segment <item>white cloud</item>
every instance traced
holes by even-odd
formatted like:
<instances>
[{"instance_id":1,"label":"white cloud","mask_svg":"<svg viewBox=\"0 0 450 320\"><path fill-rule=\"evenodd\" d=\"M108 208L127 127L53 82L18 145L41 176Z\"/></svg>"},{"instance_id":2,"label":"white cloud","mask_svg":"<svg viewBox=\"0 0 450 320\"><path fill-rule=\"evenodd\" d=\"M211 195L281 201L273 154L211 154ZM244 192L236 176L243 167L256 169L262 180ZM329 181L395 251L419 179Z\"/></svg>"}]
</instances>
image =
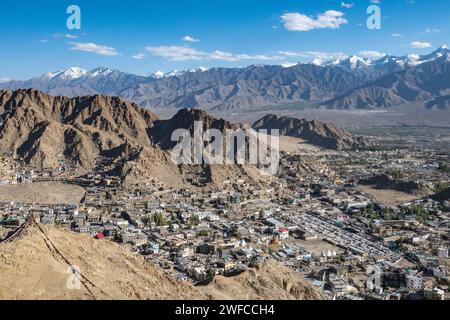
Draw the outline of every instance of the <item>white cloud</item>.
<instances>
[{"instance_id":1,"label":"white cloud","mask_svg":"<svg viewBox=\"0 0 450 320\"><path fill-rule=\"evenodd\" d=\"M310 51L302 51L298 52L290 51L279 51L279 54L287 57L294 58L298 58L312 60L318 60L322 61L333 60L340 60L344 59L348 57L349 56L342 52L332 52Z\"/></svg>"},{"instance_id":2,"label":"white cloud","mask_svg":"<svg viewBox=\"0 0 450 320\"><path fill-rule=\"evenodd\" d=\"M146 47L146 50L152 53L153 55L162 57L172 61L178 61L199 60L204 60L205 56L207 56L207 53L196 49L192 48L177 46L161 46L157 47Z\"/></svg>"},{"instance_id":3,"label":"white cloud","mask_svg":"<svg viewBox=\"0 0 450 320\"><path fill-rule=\"evenodd\" d=\"M0 83L3 83L12 81L12 79L8 77L0 77Z\"/></svg>"},{"instance_id":4,"label":"white cloud","mask_svg":"<svg viewBox=\"0 0 450 320\"><path fill-rule=\"evenodd\" d=\"M423 34L441 33L442 31L442 30L435 28L429 28L425 29L422 33Z\"/></svg>"},{"instance_id":5,"label":"white cloud","mask_svg":"<svg viewBox=\"0 0 450 320\"><path fill-rule=\"evenodd\" d=\"M138 54L135 54L131 57L134 59L139 60L143 60L145 58L145 54L141 53L136 53Z\"/></svg>"},{"instance_id":6,"label":"white cloud","mask_svg":"<svg viewBox=\"0 0 450 320\"><path fill-rule=\"evenodd\" d=\"M186 42L200 42L200 40L195 38L188 35L185 36L181 39Z\"/></svg>"},{"instance_id":7,"label":"white cloud","mask_svg":"<svg viewBox=\"0 0 450 320\"><path fill-rule=\"evenodd\" d=\"M370 50L365 50L360 52L359 51L359 55L360 55L365 58L375 59L379 59L387 55L386 54L378 51Z\"/></svg>"},{"instance_id":8,"label":"white cloud","mask_svg":"<svg viewBox=\"0 0 450 320\"><path fill-rule=\"evenodd\" d=\"M412 48L421 49L430 48L433 46L428 42L424 42L414 41L416 42L412 42L411 45Z\"/></svg>"},{"instance_id":9,"label":"white cloud","mask_svg":"<svg viewBox=\"0 0 450 320\"><path fill-rule=\"evenodd\" d=\"M353 3L349 4L342 2L341 3L341 7L347 8L351 8L354 7L355 4Z\"/></svg>"},{"instance_id":10,"label":"white cloud","mask_svg":"<svg viewBox=\"0 0 450 320\"><path fill-rule=\"evenodd\" d=\"M93 43L89 43L71 42L72 47L69 49L72 50L90 52L100 55L107 56L116 56L120 54L112 47L101 45L100 45Z\"/></svg>"},{"instance_id":11,"label":"white cloud","mask_svg":"<svg viewBox=\"0 0 450 320\"><path fill-rule=\"evenodd\" d=\"M392 33L391 36L394 37L402 37L403 35L399 33Z\"/></svg>"},{"instance_id":12,"label":"white cloud","mask_svg":"<svg viewBox=\"0 0 450 320\"><path fill-rule=\"evenodd\" d=\"M258 54L258 55L239 54L235 54L218 50L216 50L210 54L208 58L212 60L216 60L227 61L231 62L232 61L256 60L263 61L270 61L281 60L284 58L280 56L270 56Z\"/></svg>"},{"instance_id":13,"label":"white cloud","mask_svg":"<svg viewBox=\"0 0 450 320\"><path fill-rule=\"evenodd\" d=\"M70 34L62 34L56 33L58 34L54 34L53 37L56 38L74 39L77 39L78 37L78 36Z\"/></svg>"},{"instance_id":14,"label":"white cloud","mask_svg":"<svg viewBox=\"0 0 450 320\"><path fill-rule=\"evenodd\" d=\"M47 43L50 41L47 39L42 39L38 40L40 43Z\"/></svg>"},{"instance_id":15,"label":"white cloud","mask_svg":"<svg viewBox=\"0 0 450 320\"><path fill-rule=\"evenodd\" d=\"M160 46L158 47L147 47L146 50L150 52L154 55L173 61L206 60L216 60L232 62L233 61L255 60L264 61L270 61L281 60L284 58L280 56L252 55L246 54L236 54L219 50L216 50L212 52L201 51L193 48L177 46Z\"/></svg>"},{"instance_id":16,"label":"white cloud","mask_svg":"<svg viewBox=\"0 0 450 320\"><path fill-rule=\"evenodd\" d=\"M317 19L315 19L303 14L295 12L293 13L287 13L281 16L281 18L284 23L285 28L290 31L309 31L315 29L324 29L328 28L333 29L338 29L341 25L349 23L344 17L343 19L344 13L343 12L332 10L327 11L318 15Z\"/></svg>"}]
</instances>

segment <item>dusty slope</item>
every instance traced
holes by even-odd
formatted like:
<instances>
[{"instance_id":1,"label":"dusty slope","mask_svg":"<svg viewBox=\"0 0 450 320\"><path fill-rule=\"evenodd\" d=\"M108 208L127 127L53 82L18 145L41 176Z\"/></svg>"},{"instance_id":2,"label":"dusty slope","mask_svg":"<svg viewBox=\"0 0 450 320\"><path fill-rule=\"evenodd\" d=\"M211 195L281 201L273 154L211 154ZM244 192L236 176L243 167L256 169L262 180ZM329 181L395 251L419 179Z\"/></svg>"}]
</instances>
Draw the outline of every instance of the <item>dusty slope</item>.
<instances>
[{"instance_id":1,"label":"dusty slope","mask_svg":"<svg viewBox=\"0 0 450 320\"><path fill-rule=\"evenodd\" d=\"M0 262L2 273L0 280L0 299L138 299L184 299L207 298L193 287L187 284L176 281L170 278L161 271L150 265L145 263L141 257L135 256L115 243L108 241L95 241L88 236L70 233L53 228L43 228L51 240L63 255L73 264L79 267L82 274L104 291L106 295L96 288L90 288L93 296L82 286L82 290L67 290L66 283L69 275L67 263L57 254L50 251L42 235L34 225L20 238L10 243L0 244Z\"/></svg>"},{"instance_id":2,"label":"dusty slope","mask_svg":"<svg viewBox=\"0 0 450 320\"><path fill-rule=\"evenodd\" d=\"M206 287L202 288L202 291L218 299L231 300L231 299L252 300L319 300L323 298L312 285L308 284L293 270L274 261L268 261L259 265L258 269L251 269L233 278L227 278L219 276L215 278L213 282Z\"/></svg>"},{"instance_id":3,"label":"dusty slope","mask_svg":"<svg viewBox=\"0 0 450 320\"><path fill-rule=\"evenodd\" d=\"M37 226L30 226L20 237L9 243L0 243L0 300L5 299L233 299L317 299L321 296L293 271L274 262L265 263L257 270L248 271L234 278L217 277L214 282L205 287L195 287L187 283L178 281L165 274L157 268L145 262L141 256L135 256L124 248L107 240L95 240L85 235L71 233L54 228L41 226L51 243L46 239ZM67 262L55 251L55 246L70 263L79 267L81 273L96 286L87 284L90 292L81 285L81 290L68 290L66 285L69 274Z\"/></svg>"},{"instance_id":4,"label":"dusty slope","mask_svg":"<svg viewBox=\"0 0 450 320\"><path fill-rule=\"evenodd\" d=\"M0 185L0 201L14 201L18 202L53 205L54 204L79 204L86 192L83 188L75 185L66 184L54 182L44 182L42 183L18 184Z\"/></svg>"}]
</instances>

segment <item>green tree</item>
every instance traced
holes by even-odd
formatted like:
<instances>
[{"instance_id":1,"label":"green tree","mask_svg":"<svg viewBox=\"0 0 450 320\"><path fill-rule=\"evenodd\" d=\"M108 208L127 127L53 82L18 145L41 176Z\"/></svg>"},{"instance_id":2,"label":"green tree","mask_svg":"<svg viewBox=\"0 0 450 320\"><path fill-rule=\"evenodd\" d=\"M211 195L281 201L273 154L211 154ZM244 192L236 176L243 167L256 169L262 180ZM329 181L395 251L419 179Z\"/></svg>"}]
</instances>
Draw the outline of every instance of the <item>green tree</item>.
<instances>
[{"instance_id":1,"label":"green tree","mask_svg":"<svg viewBox=\"0 0 450 320\"><path fill-rule=\"evenodd\" d=\"M368 226L371 231L373 231L374 227L374 222L372 218L371 218L369 222Z\"/></svg>"},{"instance_id":2,"label":"green tree","mask_svg":"<svg viewBox=\"0 0 450 320\"><path fill-rule=\"evenodd\" d=\"M439 167L438 169L443 172L450 173L450 165L447 163L441 162L440 164L439 162Z\"/></svg>"},{"instance_id":3,"label":"green tree","mask_svg":"<svg viewBox=\"0 0 450 320\"><path fill-rule=\"evenodd\" d=\"M242 236L240 232L236 230L235 232L234 230L233 237L234 237L238 239L239 241L242 237Z\"/></svg>"},{"instance_id":4,"label":"green tree","mask_svg":"<svg viewBox=\"0 0 450 320\"><path fill-rule=\"evenodd\" d=\"M208 232L206 230L202 230L199 232L199 236L202 237L207 237L208 236Z\"/></svg>"},{"instance_id":5,"label":"green tree","mask_svg":"<svg viewBox=\"0 0 450 320\"><path fill-rule=\"evenodd\" d=\"M194 214L194 215L191 216L190 221L191 224L197 226L195 225L199 225L200 221L200 220L199 216Z\"/></svg>"},{"instance_id":6,"label":"green tree","mask_svg":"<svg viewBox=\"0 0 450 320\"><path fill-rule=\"evenodd\" d=\"M208 281L212 281L214 278L215 274L215 270L213 268L209 268L211 269L208 269L206 274L206 278Z\"/></svg>"},{"instance_id":7,"label":"green tree","mask_svg":"<svg viewBox=\"0 0 450 320\"><path fill-rule=\"evenodd\" d=\"M145 216L141 218L141 221L145 224L143 225L148 226L150 221L150 218L147 216Z\"/></svg>"},{"instance_id":8,"label":"green tree","mask_svg":"<svg viewBox=\"0 0 450 320\"><path fill-rule=\"evenodd\" d=\"M155 213L153 216L153 220L157 226L163 226L167 225L167 223L166 219L162 213Z\"/></svg>"},{"instance_id":9,"label":"green tree","mask_svg":"<svg viewBox=\"0 0 450 320\"><path fill-rule=\"evenodd\" d=\"M429 215L427 211L425 210L423 206L414 206L412 209L412 213L416 218L416 220L420 222L425 224L429 217Z\"/></svg>"},{"instance_id":10,"label":"green tree","mask_svg":"<svg viewBox=\"0 0 450 320\"><path fill-rule=\"evenodd\" d=\"M393 179L397 180L402 178L403 176L403 174L398 170L394 170L389 173L389 174Z\"/></svg>"},{"instance_id":11,"label":"green tree","mask_svg":"<svg viewBox=\"0 0 450 320\"><path fill-rule=\"evenodd\" d=\"M449 186L447 182L440 182L436 184L434 192L435 191L437 193L443 192L445 190L449 188Z\"/></svg>"},{"instance_id":12,"label":"green tree","mask_svg":"<svg viewBox=\"0 0 450 320\"><path fill-rule=\"evenodd\" d=\"M372 213L373 215L375 209L373 203L371 203L367 206L366 211L368 215L372 216Z\"/></svg>"},{"instance_id":13,"label":"green tree","mask_svg":"<svg viewBox=\"0 0 450 320\"><path fill-rule=\"evenodd\" d=\"M261 209L259 212L259 219L262 220L264 219L264 209Z\"/></svg>"}]
</instances>

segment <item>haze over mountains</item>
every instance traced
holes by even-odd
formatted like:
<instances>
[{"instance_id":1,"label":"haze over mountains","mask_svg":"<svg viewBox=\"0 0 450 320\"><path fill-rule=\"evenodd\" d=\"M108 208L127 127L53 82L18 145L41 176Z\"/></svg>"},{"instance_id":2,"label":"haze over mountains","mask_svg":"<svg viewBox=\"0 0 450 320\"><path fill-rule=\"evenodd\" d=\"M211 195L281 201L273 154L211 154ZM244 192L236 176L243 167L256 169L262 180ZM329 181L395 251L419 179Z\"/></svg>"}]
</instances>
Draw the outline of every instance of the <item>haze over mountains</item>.
<instances>
[{"instance_id":1,"label":"haze over mountains","mask_svg":"<svg viewBox=\"0 0 450 320\"><path fill-rule=\"evenodd\" d=\"M145 76L134 75L107 68L100 68L90 71L77 68L51 73L26 81L13 81L0 84L0 88L14 90L21 88L34 88L55 95L65 95L70 97L97 94L119 96L145 107L154 109L175 108L198 108L208 110L247 109L284 104L292 104L339 109L377 109L390 108L414 102L425 108L449 109L450 89L450 50L444 45L431 53L426 55L409 55L400 57L388 55L380 59L374 60L352 56L346 59L327 62L316 61L306 64L299 64L289 67L274 65L254 65L243 68L202 68L182 72L176 71L166 74L159 72Z\"/></svg>"}]
</instances>

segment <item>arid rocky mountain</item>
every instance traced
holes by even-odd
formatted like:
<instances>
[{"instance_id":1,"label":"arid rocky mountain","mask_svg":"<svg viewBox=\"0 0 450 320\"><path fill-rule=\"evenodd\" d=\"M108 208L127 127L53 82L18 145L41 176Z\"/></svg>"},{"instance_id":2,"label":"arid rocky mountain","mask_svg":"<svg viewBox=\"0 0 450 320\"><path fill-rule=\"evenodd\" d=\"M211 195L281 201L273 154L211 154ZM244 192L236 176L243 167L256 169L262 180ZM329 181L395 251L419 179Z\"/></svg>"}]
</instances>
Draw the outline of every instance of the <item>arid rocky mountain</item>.
<instances>
[{"instance_id":1,"label":"arid rocky mountain","mask_svg":"<svg viewBox=\"0 0 450 320\"><path fill-rule=\"evenodd\" d=\"M78 68L73 68L48 74L26 81L13 81L0 84L0 89L16 90L22 88L34 88L53 95L64 95L72 97L97 94L118 96L134 102L143 107L154 109L177 108L194 108L208 110L247 109L270 106L292 104L303 106L319 106L324 105L328 108L341 109L359 109L390 108L410 102L415 102L430 108L434 107L443 109L448 107L448 99L441 101L450 91L448 74L449 48L442 46L430 54L420 56L412 55L398 57L389 55L377 60L364 59L356 56L320 64L314 63L298 64L287 68L279 65L255 65L243 68L221 68L189 70L185 72L157 73L147 76L133 75L103 67L89 71Z\"/></svg>"},{"instance_id":2,"label":"arid rocky mountain","mask_svg":"<svg viewBox=\"0 0 450 320\"><path fill-rule=\"evenodd\" d=\"M196 109L182 109L170 119L155 121L154 125L148 130L150 136L155 147L165 151L169 151L173 149L177 143L172 140L172 133L178 129L185 129L189 131L191 137L194 137L195 122L202 123L200 135L210 129L217 129L225 136L227 128L235 130L241 128L242 124L234 124L224 120L215 118L211 116L205 111ZM180 165L180 170L188 175L194 173L199 177L207 184L219 184L223 181L229 179L234 180L244 176L253 181L262 182L259 172L255 166L245 164L239 165L235 164L231 165L207 164L198 165L192 164L190 165ZM223 156L225 156L225 150L226 140L222 143L224 147ZM192 141L193 145L196 142ZM192 154L194 153L191 148Z\"/></svg>"},{"instance_id":3,"label":"arid rocky mountain","mask_svg":"<svg viewBox=\"0 0 450 320\"><path fill-rule=\"evenodd\" d=\"M175 179L173 173L176 169L169 155L161 150L153 147L147 131L158 118L150 112L140 108L136 105L114 97L94 96L70 98L64 97L53 97L36 90L0 91L0 142L0 153L12 156L39 167L57 167L61 160L76 165L87 171L92 171L101 156L111 161L111 172L106 173L130 180L150 178Z\"/></svg>"},{"instance_id":4,"label":"arid rocky mountain","mask_svg":"<svg viewBox=\"0 0 450 320\"><path fill-rule=\"evenodd\" d=\"M153 143L165 150L173 148L175 146L176 142L171 141L171 134L178 129L184 129L189 130L192 137L194 133L194 125L196 121L203 124L202 128L203 132L209 129L217 129L224 133L226 129L238 129L240 125L231 123L222 119L218 119L213 117L203 110L195 109L182 109L170 119L166 120L160 120L155 122L153 127L149 130Z\"/></svg>"},{"instance_id":5,"label":"arid rocky mountain","mask_svg":"<svg viewBox=\"0 0 450 320\"><path fill-rule=\"evenodd\" d=\"M0 299L75 300L161 300L168 299L191 300L230 299L271 299L310 300L322 298L321 294L311 285L305 282L299 274L275 262L266 262L256 269L251 269L233 278L220 277L206 286L194 286L171 277L155 266L145 261L143 257L135 255L119 245L107 240L95 240L89 236L69 232L50 227L33 225L29 227L14 241L7 243L0 243L0 268L2 272L0 279ZM83 277L81 285L74 287L70 272L71 266L76 266Z\"/></svg>"},{"instance_id":6,"label":"arid rocky mountain","mask_svg":"<svg viewBox=\"0 0 450 320\"><path fill-rule=\"evenodd\" d=\"M38 167L56 168L62 161L77 166L88 173L98 166L99 159L106 159L109 164L109 171L103 174L121 177L123 182L132 184L136 182L155 179L172 185L182 184L184 180L183 175L189 168L178 166L173 162L170 151L176 145L171 140L171 135L174 130L182 128L192 131L195 121L202 121L204 130L214 128L222 131L226 129L235 129L242 126L209 116L205 111L190 109L182 109L170 120L161 120L152 113L133 104L116 97L100 96L91 96L70 98L64 97L54 97L33 89L0 92L0 154L14 157ZM310 143L324 148L337 149L351 148L357 141L345 131L323 123L292 119L283 119L273 120L273 116L268 116L255 124L254 128L276 127L281 129L282 134L302 137ZM199 167L208 182L221 181L226 177L247 175L257 179L257 173L249 166L213 166L205 165Z\"/></svg>"},{"instance_id":7,"label":"arid rocky mountain","mask_svg":"<svg viewBox=\"0 0 450 320\"><path fill-rule=\"evenodd\" d=\"M270 114L255 122L251 127L256 130L261 129L265 129L269 130L276 129L280 130L280 135L290 136L291 137L300 138L313 145L328 149L339 150L351 150L365 145L364 140L356 138L351 134L345 130L334 126L331 124L327 124L316 121L308 121L304 119L299 119L288 117L280 117Z\"/></svg>"}]
</instances>

